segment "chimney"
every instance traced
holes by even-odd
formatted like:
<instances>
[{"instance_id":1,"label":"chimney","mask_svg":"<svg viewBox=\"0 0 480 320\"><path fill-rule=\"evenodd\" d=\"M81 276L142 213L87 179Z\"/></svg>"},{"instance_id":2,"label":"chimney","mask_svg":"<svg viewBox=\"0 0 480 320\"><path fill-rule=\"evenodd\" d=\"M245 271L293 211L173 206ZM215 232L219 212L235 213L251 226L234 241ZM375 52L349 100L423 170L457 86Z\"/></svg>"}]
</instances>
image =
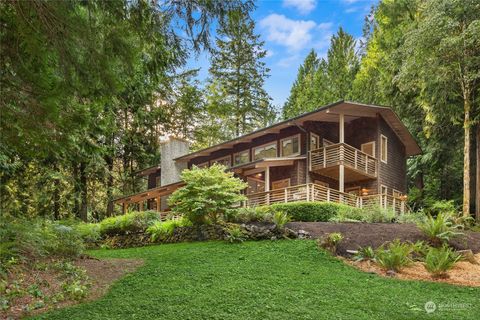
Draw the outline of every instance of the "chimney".
<instances>
[{"instance_id":1,"label":"chimney","mask_svg":"<svg viewBox=\"0 0 480 320\"><path fill-rule=\"evenodd\" d=\"M168 140L161 143L160 147L161 157L161 170L160 185L162 186L178 182L181 180L180 176L182 171L187 168L187 162L177 162L172 159L174 159L189 153L189 143L185 140L172 136L170 136Z\"/></svg>"}]
</instances>

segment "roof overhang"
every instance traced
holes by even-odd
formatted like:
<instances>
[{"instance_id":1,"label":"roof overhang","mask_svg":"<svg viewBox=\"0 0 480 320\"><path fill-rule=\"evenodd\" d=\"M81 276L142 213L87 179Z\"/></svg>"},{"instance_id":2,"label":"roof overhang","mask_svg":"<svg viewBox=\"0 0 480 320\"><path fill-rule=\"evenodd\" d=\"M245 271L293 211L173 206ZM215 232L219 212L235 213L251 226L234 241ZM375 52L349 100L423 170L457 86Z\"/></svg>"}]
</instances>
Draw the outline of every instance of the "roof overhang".
<instances>
[{"instance_id":1,"label":"roof overhang","mask_svg":"<svg viewBox=\"0 0 480 320\"><path fill-rule=\"evenodd\" d=\"M138 176L146 176L156 172L161 169L160 165L156 165L151 167L145 168L143 169L135 172L134 174Z\"/></svg>"},{"instance_id":2,"label":"roof overhang","mask_svg":"<svg viewBox=\"0 0 480 320\"><path fill-rule=\"evenodd\" d=\"M269 158L265 158L257 161L251 162L233 167L228 169L238 174L249 174L264 171L268 167L292 166L296 160L302 160L306 159L306 156L298 156L294 157L287 157Z\"/></svg>"},{"instance_id":3,"label":"roof overhang","mask_svg":"<svg viewBox=\"0 0 480 320\"><path fill-rule=\"evenodd\" d=\"M186 184L182 181L175 183L150 189L146 191L118 198L113 201L116 204L124 204L135 203L146 200L160 197L168 195L172 193L177 189L185 185Z\"/></svg>"},{"instance_id":4,"label":"roof overhang","mask_svg":"<svg viewBox=\"0 0 480 320\"><path fill-rule=\"evenodd\" d=\"M346 122L363 117L375 117L380 114L406 147L406 156L412 156L420 154L422 152L418 144L400 119L391 108L383 106L370 105L346 101L339 101L332 104L324 106L318 109L258 130L240 137L176 158L175 161L188 161L196 157L207 156L216 151L223 149L230 149L235 145L241 143L250 143L256 138L268 134L275 134L288 127L295 126L301 126L308 121L339 122L339 114L343 113Z\"/></svg>"}]
</instances>

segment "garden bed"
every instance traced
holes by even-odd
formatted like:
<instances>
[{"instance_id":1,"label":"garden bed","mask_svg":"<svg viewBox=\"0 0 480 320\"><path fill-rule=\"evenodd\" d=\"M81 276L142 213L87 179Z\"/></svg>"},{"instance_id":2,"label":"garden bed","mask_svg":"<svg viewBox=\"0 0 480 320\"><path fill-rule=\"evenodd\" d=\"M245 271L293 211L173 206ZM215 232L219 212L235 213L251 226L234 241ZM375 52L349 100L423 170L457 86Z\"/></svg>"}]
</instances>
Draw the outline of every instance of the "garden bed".
<instances>
[{"instance_id":1,"label":"garden bed","mask_svg":"<svg viewBox=\"0 0 480 320\"><path fill-rule=\"evenodd\" d=\"M473 264L467 261L459 261L448 273L448 278L433 278L427 271L421 262L415 262L410 266L405 267L399 273L395 273L395 278L406 280L418 280L440 282L458 285L477 287L480 287L480 264ZM347 259L341 258L347 263L365 272L377 274L386 277L390 277L385 270L384 270L376 264L370 261L354 261ZM480 253L475 255L476 260L480 262Z\"/></svg>"},{"instance_id":2,"label":"garden bed","mask_svg":"<svg viewBox=\"0 0 480 320\"><path fill-rule=\"evenodd\" d=\"M338 255L349 256L346 250L356 250L360 247L370 246L376 248L389 241L397 240L415 242L421 240L427 240L419 229L413 224L383 223L341 223L319 222L291 222L286 226L296 231L303 230L309 232L312 238L319 238L329 233L338 232L342 234L344 238L338 245L337 250ZM469 249L476 253L480 252L480 232L464 231L465 235L456 238L450 241L450 245L458 250L464 250Z\"/></svg>"}]
</instances>

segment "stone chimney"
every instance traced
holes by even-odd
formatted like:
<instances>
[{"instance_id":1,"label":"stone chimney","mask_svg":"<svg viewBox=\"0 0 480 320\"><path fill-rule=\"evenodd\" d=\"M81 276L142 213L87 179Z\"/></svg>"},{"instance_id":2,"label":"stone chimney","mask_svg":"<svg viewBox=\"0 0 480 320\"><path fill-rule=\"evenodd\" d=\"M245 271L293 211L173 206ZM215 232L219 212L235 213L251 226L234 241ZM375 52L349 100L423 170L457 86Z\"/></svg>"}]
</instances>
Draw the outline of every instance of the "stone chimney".
<instances>
[{"instance_id":1,"label":"stone chimney","mask_svg":"<svg viewBox=\"0 0 480 320\"><path fill-rule=\"evenodd\" d=\"M182 171L187 168L187 162L177 162L172 159L174 159L189 153L189 143L185 140L172 136L170 136L168 140L161 143L160 147L161 157L161 170L160 185L162 186L178 182L181 180L180 177Z\"/></svg>"}]
</instances>

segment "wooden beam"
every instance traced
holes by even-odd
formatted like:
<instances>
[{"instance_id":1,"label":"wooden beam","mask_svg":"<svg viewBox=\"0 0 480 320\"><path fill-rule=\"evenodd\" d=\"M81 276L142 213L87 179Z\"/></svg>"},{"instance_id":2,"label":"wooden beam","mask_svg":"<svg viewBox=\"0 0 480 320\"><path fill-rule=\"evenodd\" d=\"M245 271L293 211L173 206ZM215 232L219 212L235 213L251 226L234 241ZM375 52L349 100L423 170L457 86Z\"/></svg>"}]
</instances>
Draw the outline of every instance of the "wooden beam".
<instances>
[{"instance_id":1,"label":"wooden beam","mask_svg":"<svg viewBox=\"0 0 480 320\"><path fill-rule=\"evenodd\" d=\"M258 173L266 171L265 170L265 168L254 168L256 169L247 170L242 173L244 174L242 175L247 176Z\"/></svg>"},{"instance_id":2,"label":"wooden beam","mask_svg":"<svg viewBox=\"0 0 480 320\"><path fill-rule=\"evenodd\" d=\"M270 167L266 167L265 172L265 191L270 191Z\"/></svg>"},{"instance_id":3,"label":"wooden beam","mask_svg":"<svg viewBox=\"0 0 480 320\"><path fill-rule=\"evenodd\" d=\"M339 115L339 143L344 143L344 126L345 122L344 115L345 114L341 113Z\"/></svg>"}]
</instances>

